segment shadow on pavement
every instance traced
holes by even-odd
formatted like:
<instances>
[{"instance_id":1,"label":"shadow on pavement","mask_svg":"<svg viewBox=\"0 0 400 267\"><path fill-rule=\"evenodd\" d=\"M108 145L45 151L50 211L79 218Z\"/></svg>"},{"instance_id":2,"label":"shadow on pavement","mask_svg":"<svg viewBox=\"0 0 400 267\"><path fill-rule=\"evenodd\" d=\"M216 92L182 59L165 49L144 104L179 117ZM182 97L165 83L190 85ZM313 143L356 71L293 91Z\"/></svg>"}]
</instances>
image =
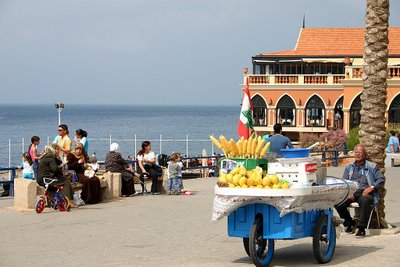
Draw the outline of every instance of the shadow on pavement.
<instances>
[{"instance_id":1,"label":"shadow on pavement","mask_svg":"<svg viewBox=\"0 0 400 267\"><path fill-rule=\"evenodd\" d=\"M313 254L312 244L312 240L310 238L310 244L298 244L282 247L275 250L273 258L271 265L284 266L308 266L313 265L318 263ZM377 247L373 246L365 246L361 245L350 246L338 244L336 246L335 252L330 263L324 264L325 266L343 264L350 260L363 256L381 249ZM237 259L232 262L235 263L247 263L252 264L252 261L250 257L243 257ZM284 246L284 240L276 240L274 245Z\"/></svg>"}]
</instances>

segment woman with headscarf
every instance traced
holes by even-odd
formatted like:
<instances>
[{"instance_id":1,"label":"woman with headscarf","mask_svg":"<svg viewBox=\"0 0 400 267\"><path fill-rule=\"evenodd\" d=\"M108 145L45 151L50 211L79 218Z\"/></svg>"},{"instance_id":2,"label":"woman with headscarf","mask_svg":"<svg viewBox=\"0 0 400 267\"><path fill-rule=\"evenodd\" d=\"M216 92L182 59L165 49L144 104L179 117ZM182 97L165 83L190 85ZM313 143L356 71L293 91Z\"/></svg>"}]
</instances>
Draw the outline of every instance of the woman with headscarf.
<instances>
[{"instance_id":1,"label":"woman with headscarf","mask_svg":"<svg viewBox=\"0 0 400 267\"><path fill-rule=\"evenodd\" d=\"M110 147L110 152L106 155L105 164L106 171L115 172L121 173L121 177L122 185L121 194L124 196L133 196L137 194L134 187L134 178L133 173L127 170L128 166L126 162L118 151L119 145L116 143L112 143Z\"/></svg>"},{"instance_id":2,"label":"woman with headscarf","mask_svg":"<svg viewBox=\"0 0 400 267\"><path fill-rule=\"evenodd\" d=\"M87 159L87 155L84 149L84 147L81 143L77 143L73 152L68 154L67 159L67 165L69 170L73 170L76 174L79 182L83 184L83 188L81 194L81 198L85 203L90 204L95 204L101 201L101 189L100 180L94 176L90 178L84 174L86 166L85 166Z\"/></svg>"},{"instance_id":3,"label":"woman with headscarf","mask_svg":"<svg viewBox=\"0 0 400 267\"><path fill-rule=\"evenodd\" d=\"M70 183L63 174L63 166L62 161L58 155L59 146L56 144L51 144L48 148L46 152L42 155L39 161L38 170L38 174L37 183L42 186L45 186L43 179L46 178L51 178L59 180L52 183L49 188L52 188L53 185L63 186L63 189L59 191L61 195L67 196L71 201L72 197L72 188ZM56 189L51 189L52 192Z\"/></svg>"}]
</instances>

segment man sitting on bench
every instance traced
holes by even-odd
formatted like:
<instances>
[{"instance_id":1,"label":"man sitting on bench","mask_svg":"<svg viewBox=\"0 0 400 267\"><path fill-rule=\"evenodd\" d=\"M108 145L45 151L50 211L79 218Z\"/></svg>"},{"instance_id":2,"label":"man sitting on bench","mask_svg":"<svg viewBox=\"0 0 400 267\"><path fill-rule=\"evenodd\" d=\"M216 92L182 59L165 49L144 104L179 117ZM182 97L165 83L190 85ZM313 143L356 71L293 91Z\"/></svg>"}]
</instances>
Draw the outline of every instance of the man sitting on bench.
<instances>
[{"instance_id":1,"label":"man sitting on bench","mask_svg":"<svg viewBox=\"0 0 400 267\"><path fill-rule=\"evenodd\" d=\"M358 190L343 203L335 207L341 218L343 218L347 233L352 233L356 225L347 208L354 202L358 202L360 209L360 217L357 225L358 229L356 236L359 237L364 237L366 233L365 231L372 208L375 199L379 198L378 190L384 183L385 179L383 175L376 164L367 160L366 161L367 155L365 145L357 145L354 150L355 158L355 162L346 166L343 176L344 179L358 182L359 186Z\"/></svg>"}]
</instances>

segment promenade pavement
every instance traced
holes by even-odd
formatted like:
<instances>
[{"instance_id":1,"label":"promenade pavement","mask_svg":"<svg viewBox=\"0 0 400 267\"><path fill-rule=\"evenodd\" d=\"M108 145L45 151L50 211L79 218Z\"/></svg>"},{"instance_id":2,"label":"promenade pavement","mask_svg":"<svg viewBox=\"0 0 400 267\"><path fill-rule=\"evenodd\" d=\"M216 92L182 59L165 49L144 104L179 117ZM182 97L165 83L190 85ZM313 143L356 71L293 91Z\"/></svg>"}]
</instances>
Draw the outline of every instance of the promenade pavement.
<instances>
[{"instance_id":1,"label":"promenade pavement","mask_svg":"<svg viewBox=\"0 0 400 267\"><path fill-rule=\"evenodd\" d=\"M115 201L80 207L68 213L47 209L41 214L37 214L33 211L16 211L12 206L14 201L10 198L0 198L0 232L1 236L0 255L0 266L14 267L23 266L162 266L252 266L252 262L244 251L241 238L228 238L226 218L216 222L210 221L213 198L213 191L217 178L198 178L184 181L185 187L192 189L193 196L137 196L130 198L122 198ZM332 261L324 266L399 266L400 258L399 250L400 234L390 233L357 238L353 235L343 233L337 241L336 250ZM317 264L313 254L311 237L295 240L277 241L275 253L272 266L308 266ZM387 168L386 220L400 227L399 197L400 193L400 168ZM328 175L341 176L344 168L328 168Z\"/></svg>"}]
</instances>

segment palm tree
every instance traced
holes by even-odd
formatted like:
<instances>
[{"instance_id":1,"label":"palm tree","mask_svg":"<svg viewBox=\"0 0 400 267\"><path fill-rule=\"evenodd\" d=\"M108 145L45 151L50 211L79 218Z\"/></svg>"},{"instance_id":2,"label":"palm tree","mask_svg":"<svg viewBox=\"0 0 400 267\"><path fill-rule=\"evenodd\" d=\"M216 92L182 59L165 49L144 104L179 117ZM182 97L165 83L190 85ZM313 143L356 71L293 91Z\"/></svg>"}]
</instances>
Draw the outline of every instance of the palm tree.
<instances>
[{"instance_id":1,"label":"palm tree","mask_svg":"<svg viewBox=\"0 0 400 267\"><path fill-rule=\"evenodd\" d=\"M361 97L362 108L360 112L361 116L359 136L362 144L366 145L368 155L370 160L378 164L384 173L384 167L386 140L385 113L386 113L387 85L388 45L388 30L389 8L389 0L366 0L367 4L365 20L366 26L365 34L364 53L363 89ZM379 204L379 215L384 218L384 197L387 191L383 188L381 192L381 201Z\"/></svg>"}]
</instances>

